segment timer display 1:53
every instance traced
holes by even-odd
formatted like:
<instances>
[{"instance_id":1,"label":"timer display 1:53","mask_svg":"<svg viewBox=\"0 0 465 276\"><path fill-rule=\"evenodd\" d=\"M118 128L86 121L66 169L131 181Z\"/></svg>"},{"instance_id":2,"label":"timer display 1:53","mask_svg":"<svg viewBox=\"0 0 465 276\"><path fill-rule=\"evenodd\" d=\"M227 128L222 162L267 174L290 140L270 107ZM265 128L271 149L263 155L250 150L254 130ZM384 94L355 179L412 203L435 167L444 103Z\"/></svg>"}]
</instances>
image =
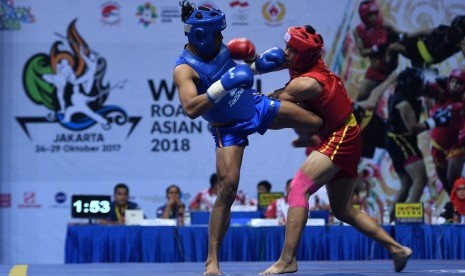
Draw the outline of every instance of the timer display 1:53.
<instances>
[{"instance_id":1,"label":"timer display 1:53","mask_svg":"<svg viewBox=\"0 0 465 276\"><path fill-rule=\"evenodd\" d=\"M72 218L103 218L107 216L111 209L110 207L111 201L111 197L104 195L73 195L71 204L72 206Z\"/></svg>"}]
</instances>

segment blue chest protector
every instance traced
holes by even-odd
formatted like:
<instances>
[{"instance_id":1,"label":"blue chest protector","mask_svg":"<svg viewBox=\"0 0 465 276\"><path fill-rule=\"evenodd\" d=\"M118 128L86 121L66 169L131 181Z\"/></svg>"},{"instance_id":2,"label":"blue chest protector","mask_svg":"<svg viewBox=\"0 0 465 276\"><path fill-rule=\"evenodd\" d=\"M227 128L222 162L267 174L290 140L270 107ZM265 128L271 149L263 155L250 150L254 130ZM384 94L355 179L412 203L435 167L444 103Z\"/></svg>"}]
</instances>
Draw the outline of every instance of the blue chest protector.
<instances>
[{"instance_id":1,"label":"blue chest protector","mask_svg":"<svg viewBox=\"0 0 465 276\"><path fill-rule=\"evenodd\" d=\"M254 89L249 89L245 90L241 88L237 88L232 90L210 109L206 114L201 116L210 123L225 123L236 122L250 119L255 113L255 105L253 93ZM196 85L197 90L199 94L204 94L210 85L220 79L223 74L236 65L236 63L231 59L229 49L223 44L219 53L212 61L205 61L194 55L184 49L176 62L176 66L183 64L187 64L193 68L200 77L200 83Z\"/></svg>"}]
</instances>

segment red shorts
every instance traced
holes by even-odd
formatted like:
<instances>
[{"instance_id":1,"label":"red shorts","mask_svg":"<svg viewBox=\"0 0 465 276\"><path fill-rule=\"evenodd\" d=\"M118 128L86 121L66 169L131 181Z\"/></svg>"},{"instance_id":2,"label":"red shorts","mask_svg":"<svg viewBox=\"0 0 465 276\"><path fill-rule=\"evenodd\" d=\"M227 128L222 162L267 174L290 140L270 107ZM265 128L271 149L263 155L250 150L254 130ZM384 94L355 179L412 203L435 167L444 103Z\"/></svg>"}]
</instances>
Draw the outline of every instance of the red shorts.
<instances>
[{"instance_id":1,"label":"red shorts","mask_svg":"<svg viewBox=\"0 0 465 276\"><path fill-rule=\"evenodd\" d=\"M354 115L352 114L345 124L338 130L329 135L320 145L318 149L319 152L329 157L333 163L340 167L340 171L334 176L332 180L336 180L342 178L356 178L358 175L358 165L361 157L362 149L362 141L361 132Z\"/></svg>"}]
</instances>

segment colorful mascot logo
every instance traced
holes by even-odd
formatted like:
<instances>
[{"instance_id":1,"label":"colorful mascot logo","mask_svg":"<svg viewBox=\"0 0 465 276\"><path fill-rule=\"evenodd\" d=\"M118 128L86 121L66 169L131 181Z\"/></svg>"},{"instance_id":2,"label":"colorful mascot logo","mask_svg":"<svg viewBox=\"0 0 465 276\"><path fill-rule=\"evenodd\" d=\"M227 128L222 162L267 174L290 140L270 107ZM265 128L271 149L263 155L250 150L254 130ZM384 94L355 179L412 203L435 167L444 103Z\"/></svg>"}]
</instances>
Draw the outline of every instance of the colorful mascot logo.
<instances>
[{"instance_id":1,"label":"colorful mascot logo","mask_svg":"<svg viewBox=\"0 0 465 276\"><path fill-rule=\"evenodd\" d=\"M155 6L148 2L144 3L146 4L140 5L137 8L136 16L139 18L139 23L140 23L145 27L147 27L152 24L155 24L155 20L158 16L157 11Z\"/></svg>"},{"instance_id":2,"label":"colorful mascot logo","mask_svg":"<svg viewBox=\"0 0 465 276\"><path fill-rule=\"evenodd\" d=\"M27 128L27 123L48 123L55 122L70 130L81 131L99 124L103 130L109 130L114 125L131 124L128 137L140 121L140 117L129 117L121 107L113 105L104 105L113 89L123 89L126 81L120 81L115 86L104 82L107 64L105 58L95 51L89 45L78 32L76 26L76 19L69 25L66 36L55 33L60 39L52 44L49 54L41 53L32 56L25 64L23 74L23 85L28 96L33 102L46 108L50 112L44 117L16 117L17 120L29 138L31 138Z\"/></svg>"}]
</instances>

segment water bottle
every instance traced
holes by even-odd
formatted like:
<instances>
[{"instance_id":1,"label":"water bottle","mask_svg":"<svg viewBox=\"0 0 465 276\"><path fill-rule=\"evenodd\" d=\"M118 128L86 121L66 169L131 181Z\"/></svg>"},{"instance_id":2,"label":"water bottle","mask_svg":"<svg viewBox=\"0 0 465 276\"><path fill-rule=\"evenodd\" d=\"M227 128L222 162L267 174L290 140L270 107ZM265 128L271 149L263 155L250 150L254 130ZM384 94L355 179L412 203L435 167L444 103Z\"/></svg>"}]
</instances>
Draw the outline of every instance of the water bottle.
<instances>
[{"instance_id":1,"label":"water bottle","mask_svg":"<svg viewBox=\"0 0 465 276\"><path fill-rule=\"evenodd\" d=\"M383 222L382 220L383 225L389 225L390 223L390 214L388 206L386 206L388 205L384 206L383 213Z\"/></svg>"},{"instance_id":2,"label":"water bottle","mask_svg":"<svg viewBox=\"0 0 465 276\"><path fill-rule=\"evenodd\" d=\"M432 205L432 209L431 211L432 215L431 224L438 224L438 216L437 211L435 205L435 204Z\"/></svg>"},{"instance_id":3,"label":"water bottle","mask_svg":"<svg viewBox=\"0 0 465 276\"><path fill-rule=\"evenodd\" d=\"M184 226L190 226L191 224L191 219L190 208L188 207L186 207L184 213Z\"/></svg>"},{"instance_id":4,"label":"water bottle","mask_svg":"<svg viewBox=\"0 0 465 276\"><path fill-rule=\"evenodd\" d=\"M424 223L427 224L432 224L432 203L430 202L426 202L428 203L423 203L427 206L424 209Z\"/></svg>"},{"instance_id":5,"label":"water bottle","mask_svg":"<svg viewBox=\"0 0 465 276\"><path fill-rule=\"evenodd\" d=\"M277 212L276 216L277 218L278 224L281 225L285 225L285 218L282 210L278 209Z\"/></svg>"}]
</instances>

